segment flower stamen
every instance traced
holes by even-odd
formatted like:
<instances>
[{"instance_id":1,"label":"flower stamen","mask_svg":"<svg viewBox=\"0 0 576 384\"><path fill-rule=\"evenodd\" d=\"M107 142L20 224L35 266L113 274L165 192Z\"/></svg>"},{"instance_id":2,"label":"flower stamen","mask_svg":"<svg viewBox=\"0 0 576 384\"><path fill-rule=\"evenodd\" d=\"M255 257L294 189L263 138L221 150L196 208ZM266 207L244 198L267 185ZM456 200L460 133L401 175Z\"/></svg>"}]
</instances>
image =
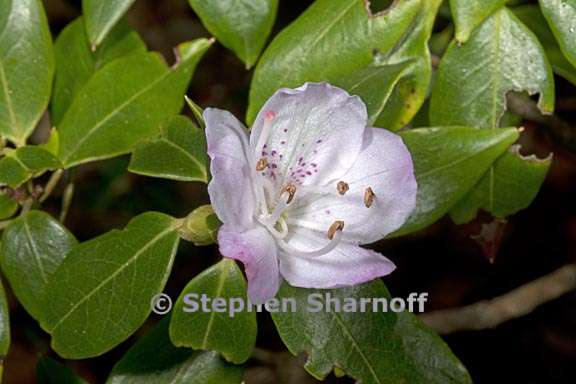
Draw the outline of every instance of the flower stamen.
<instances>
[{"instance_id":1,"label":"flower stamen","mask_svg":"<svg viewBox=\"0 0 576 384\"><path fill-rule=\"evenodd\" d=\"M259 159L256 164L256 170L259 172L265 170L268 166L268 162L267 158L263 157Z\"/></svg>"},{"instance_id":2,"label":"flower stamen","mask_svg":"<svg viewBox=\"0 0 576 384\"><path fill-rule=\"evenodd\" d=\"M290 183L286 185L282 191L282 194L287 193L289 194L286 204L290 204L290 203L293 199L297 190L296 186L294 184Z\"/></svg>"},{"instance_id":3,"label":"flower stamen","mask_svg":"<svg viewBox=\"0 0 576 384\"><path fill-rule=\"evenodd\" d=\"M340 220L336 220L330 227L328 230L327 235L330 240L334 238L336 234L342 231L344 227L344 221Z\"/></svg>"},{"instance_id":4,"label":"flower stamen","mask_svg":"<svg viewBox=\"0 0 576 384\"><path fill-rule=\"evenodd\" d=\"M349 184L343 181L339 181L337 184L337 190L340 195L344 195L349 189Z\"/></svg>"},{"instance_id":5,"label":"flower stamen","mask_svg":"<svg viewBox=\"0 0 576 384\"><path fill-rule=\"evenodd\" d=\"M365 191L364 198L364 203L367 208L369 208L373 205L375 197L375 194L371 188L372 187L368 187Z\"/></svg>"}]
</instances>

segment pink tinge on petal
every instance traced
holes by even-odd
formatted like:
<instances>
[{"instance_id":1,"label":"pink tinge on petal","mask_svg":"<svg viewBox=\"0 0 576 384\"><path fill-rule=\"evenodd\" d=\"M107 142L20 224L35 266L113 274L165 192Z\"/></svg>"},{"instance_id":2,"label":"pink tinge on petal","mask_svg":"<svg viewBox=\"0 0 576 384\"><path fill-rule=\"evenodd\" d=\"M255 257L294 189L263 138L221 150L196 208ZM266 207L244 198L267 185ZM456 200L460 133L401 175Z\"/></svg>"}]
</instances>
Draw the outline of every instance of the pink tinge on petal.
<instances>
[{"instance_id":1,"label":"pink tinge on petal","mask_svg":"<svg viewBox=\"0 0 576 384\"><path fill-rule=\"evenodd\" d=\"M280 253L280 271L283 277L292 285L297 287L326 289L361 284L389 274L396 269L394 263L379 253L352 244L342 243L336 249L322 256L310 257L302 257Z\"/></svg>"},{"instance_id":2,"label":"pink tinge on petal","mask_svg":"<svg viewBox=\"0 0 576 384\"><path fill-rule=\"evenodd\" d=\"M248 296L251 302L257 304L261 304L274 297L279 289L280 281L276 244L265 228L259 227L242 232L235 231L230 227L225 225L219 229L218 237L219 249L223 256L237 260L243 263L248 283Z\"/></svg>"},{"instance_id":3,"label":"pink tinge on petal","mask_svg":"<svg viewBox=\"0 0 576 384\"><path fill-rule=\"evenodd\" d=\"M212 178L208 186L208 190L212 205L218 217L223 223L233 225L239 229L251 228L256 204L256 199L253 188L252 169L248 152L249 148L247 131L237 119L228 112L209 108L204 113L208 150L211 160L210 169Z\"/></svg>"}]
</instances>

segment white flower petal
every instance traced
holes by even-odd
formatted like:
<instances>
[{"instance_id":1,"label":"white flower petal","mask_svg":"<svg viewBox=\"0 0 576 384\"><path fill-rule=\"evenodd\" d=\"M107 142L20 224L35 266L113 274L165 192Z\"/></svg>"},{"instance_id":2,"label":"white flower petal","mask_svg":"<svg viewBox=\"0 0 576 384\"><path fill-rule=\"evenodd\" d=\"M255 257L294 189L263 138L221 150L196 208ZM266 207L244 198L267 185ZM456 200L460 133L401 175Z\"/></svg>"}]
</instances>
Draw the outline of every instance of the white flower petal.
<instances>
[{"instance_id":1,"label":"white flower petal","mask_svg":"<svg viewBox=\"0 0 576 384\"><path fill-rule=\"evenodd\" d=\"M251 302L257 304L263 303L275 296L278 290L281 279L279 274L277 254L277 246L270 234L262 227L258 227L244 232L238 232L232 227L225 225L220 228L218 235L219 248L222 255L242 262L245 268L245 272L248 280L248 295Z\"/></svg>"},{"instance_id":2,"label":"white flower petal","mask_svg":"<svg viewBox=\"0 0 576 384\"><path fill-rule=\"evenodd\" d=\"M354 164L342 178L349 185L349 190L343 196L336 193L336 182L331 187L333 193L311 193L296 198L295 203L288 213L289 223L312 231L324 233L335 220L344 220L343 240L354 243L364 244L376 241L399 228L406 220L415 207L417 187L411 156L400 136L380 128L367 128L365 136L365 142L361 151ZM364 197L368 186L375 194L372 205L368 208L364 203Z\"/></svg>"},{"instance_id":3,"label":"white flower petal","mask_svg":"<svg viewBox=\"0 0 576 384\"><path fill-rule=\"evenodd\" d=\"M206 122L206 130L208 153L211 159L210 169L212 178L208 186L208 190L214 211L223 223L233 225L238 229L246 229L252 226L256 204L256 200L253 188L253 171L250 163L248 137L248 133L241 123L229 112L216 109L209 108L204 111L204 118Z\"/></svg>"},{"instance_id":4,"label":"white flower petal","mask_svg":"<svg viewBox=\"0 0 576 384\"><path fill-rule=\"evenodd\" d=\"M265 174L280 188L291 182L295 184L323 184L342 175L350 168L361 148L363 135L367 122L367 114L365 105L358 97L350 95L343 90L324 83L308 83L298 89L280 89L267 101L258 115L252 130L250 142L253 152L259 157L267 157L269 167ZM266 144L262 149L258 143Z\"/></svg>"},{"instance_id":5,"label":"white flower petal","mask_svg":"<svg viewBox=\"0 0 576 384\"><path fill-rule=\"evenodd\" d=\"M295 256L281 251L279 256L280 262L280 273L293 286L308 288L333 288L363 283L388 274L395 270L395 265L389 260L377 252L361 248L357 245L346 243L341 243L333 251L321 256L309 257ZM327 240L310 234L297 233L289 244L297 249L311 251L323 247Z\"/></svg>"}]
</instances>

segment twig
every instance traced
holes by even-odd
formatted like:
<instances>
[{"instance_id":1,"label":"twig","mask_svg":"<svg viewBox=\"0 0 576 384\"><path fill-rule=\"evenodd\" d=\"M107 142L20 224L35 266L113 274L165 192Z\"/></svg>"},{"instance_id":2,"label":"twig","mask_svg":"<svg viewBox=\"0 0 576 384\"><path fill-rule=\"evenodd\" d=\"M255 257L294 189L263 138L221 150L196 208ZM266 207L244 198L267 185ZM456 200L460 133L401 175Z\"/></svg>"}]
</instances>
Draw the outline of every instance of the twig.
<instances>
[{"instance_id":1,"label":"twig","mask_svg":"<svg viewBox=\"0 0 576 384\"><path fill-rule=\"evenodd\" d=\"M73 198L74 192L74 185L75 184L71 183L66 186L62 198L61 214L60 212L59 221L63 224L65 220L69 210Z\"/></svg>"},{"instance_id":2,"label":"twig","mask_svg":"<svg viewBox=\"0 0 576 384\"><path fill-rule=\"evenodd\" d=\"M64 170L60 169L59 169L52 173L52 174L45 187L44 191L42 195L39 199L40 204L41 203L48 199L58 184L63 174Z\"/></svg>"},{"instance_id":3,"label":"twig","mask_svg":"<svg viewBox=\"0 0 576 384\"><path fill-rule=\"evenodd\" d=\"M576 264L569 264L549 274L515 289L503 295L490 300L482 301L464 307L437 311L420 315L421 319L429 326L440 334L447 334L460 331L473 330L479 330L493 328L506 321L526 315L542 304L555 299L576 288Z\"/></svg>"}]
</instances>

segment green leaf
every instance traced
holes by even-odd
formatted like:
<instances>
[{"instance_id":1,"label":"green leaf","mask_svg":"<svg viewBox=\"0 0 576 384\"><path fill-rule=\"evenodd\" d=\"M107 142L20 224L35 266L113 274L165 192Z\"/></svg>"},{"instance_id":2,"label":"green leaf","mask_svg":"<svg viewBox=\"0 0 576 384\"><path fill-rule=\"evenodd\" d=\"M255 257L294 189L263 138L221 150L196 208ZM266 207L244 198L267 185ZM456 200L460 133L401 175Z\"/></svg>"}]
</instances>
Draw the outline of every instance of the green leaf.
<instances>
[{"instance_id":1,"label":"green leaf","mask_svg":"<svg viewBox=\"0 0 576 384\"><path fill-rule=\"evenodd\" d=\"M552 155L542 161L534 156L524 157L519 153L520 145L513 145L510 150L499 158L475 188L451 210L450 215L456 224L463 224L475 218L478 209L483 209L498 218L504 218L528 207L536 196L551 164Z\"/></svg>"},{"instance_id":2,"label":"green leaf","mask_svg":"<svg viewBox=\"0 0 576 384\"><path fill-rule=\"evenodd\" d=\"M194 311L194 304L200 304L201 297L205 294L212 301L224 299L227 304L232 298L243 304L247 303L246 284L242 273L234 261L229 259L224 259L191 280L182 292L175 305L170 326L170 337L174 345L204 350L214 350L220 352L228 361L239 364L245 362L250 356L255 345L257 332L256 313L244 310L233 314L228 311L221 312L211 311L207 312L200 310Z\"/></svg>"},{"instance_id":3,"label":"green leaf","mask_svg":"<svg viewBox=\"0 0 576 384\"><path fill-rule=\"evenodd\" d=\"M70 106L76 96L97 70L114 60L133 53L146 51L145 45L136 32L131 31L125 23L119 23L110 33L102 43L95 51L91 50L86 33L83 18L78 18L67 26L60 34L56 40L55 46L56 70L53 94L51 105L51 118L53 125L59 126L65 113Z\"/></svg>"},{"instance_id":4,"label":"green leaf","mask_svg":"<svg viewBox=\"0 0 576 384\"><path fill-rule=\"evenodd\" d=\"M37 384L85 384L86 382L75 374L71 369L51 358L47 357L43 357L37 362L36 368Z\"/></svg>"},{"instance_id":5,"label":"green leaf","mask_svg":"<svg viewBox=\"0 0 576 384\"><path fill-rule=\"evenodd\" d=\"M393 130L397 130L407 125L415 116L427 97L432 76L432 67L430 53L428 45L438 10L442 2L441 0L423 1L419 12L415 17L412 26L402 40L400 45L396 47L382 60L382 64L393 65L400 63L410 63L392 93L387 103L375 123L376 126Z\"/></svg>"},{"instance_id":6,"label":"green leaf","mask_svg":"<svg viewBox=\"0 0 576 384\"><path fill-rule=\"evenodd\" d=\"M0 185L7 185L13 188L17 188L31 178L39 176L49 170L54 170L62 167L60 161L50 152L38 146L25 146L11 151L4 157L0 161Z\"/></svg>"},{"instance_id":7,"label":"green leaf","mask_svg":"<svg viewBox=\"0 0 576 384\"><path fill-rule=\"evenodd\" d=\"M41 323L42 327L52 335L52 348L63 357L76 359L96 356L108 351L131 335L144 322L151 311L151 298L162 291L171 269L178 242L177 220L160 213L148 212L135 217L123 231L114 230L77 246L70 251L64 261L51 278L47 287L43 306L44 314Z\"/></svg>"},{"instance_id":8,"label":"green leaf","mask_svg":"<svg viewBox=\"0 0 576 384\"><path fill-rule=\"evenodd\" d=\"M339 80L367 67L373 63L375 50L384 56L392 53L403 40L411 29L416 28L421 21L421 10L429 0L398 0L387 12L371 15L364 1L356 0L317 0L299 17L276 37L264 53L256 68L250 91L250 101L247 116L249 124L253 121L257 112L268 98L280 87L297 87L308 81L326 81L335 83Z\"/></svg>"},{"instance_id":9,"label":"green leaf","mask_svg":"<svg viewBox=\"0 0 576 384\"><path fill-rule=\"evenodd\" d=\"M334 84L345 89L350 93L359 96L365 103L368 111L369 119L369 124L372 126L384 110L394 90L412 63L409 61L407 62L391 65L385 65L373 64L338 81Z\"/></svg>"},{"instance_id":10,"label":"green leaf","mask_svg":"<svg viewBox=\"0 0 576 384\"><path fill-rule=\"evenodd\" d=\"M573 66L576 66L576 0L539 0L540 5L542 12L557 40L563 53Z\"/></svg>"},{"instance_id":11,"label":"green leaf","mask_svg":"<svg viewBox=\"0 0 576 384\"><path fill-rule=\"evenodd\" d=\"M27 138L32 132L47 107L50 96L54 69L54 61L51 37L46 17L41 0L0 0L0 58L0 134L19 145L24 145Z\"/></svg>"},{"instance_id":12,"label":"green leaf","mask_svg":"<svg viewBox=\"0 0 576 384\"><path fill-rule=\"evenodd\" d=\"M224 46L234 51L239 58L245 63L248 70L257 60L272 29L276 16L278 5L278 0L188 0L191 6L209 32L215 36Z\"/></svg>"},{"instance_id":13,"label":"green leaf","mask_svg":"<svg viewBox=\"0 0 576 384\"><path fill-rule=\"evenodd\" d=\"M524 5L513 9L514 14L527 26L531 29L538 38L545 50L549 60L555 73L576 85L576 68L566 59L559 46L542 13L537 5Z\"/></svg>"},{"instance_id":14,"label":"green leaf","mask_svg":"<svg viewBox=\"0 0 576 384\"><path fill-rule=\"evenodd\" d=\"M15 295L32 317L40 319L42 315L42 298L49 280L56 270L60 266L66 255L77 243L73 235L63 226L48 214L40 211L31 211L13 221L3 232L0 250L0 265L13 290Z\"/></svg>"},{"instance_id":15,"label":"green leaf","mask_svg":"<svg viewBox=\"0 0 576 384\"><path fill-rule=\"evenodd\" d=\"M0 378L1 380L3 369L3 363L8 352L11 343L10 326L9 311L5 292L3 284L0 279Z\"/></svg>"},{"instance_id":16,"label":"green leaf","mask_svg":"<svg viewBox=\"0 0 576 384\"><path fill-rule=\"evenodd\" d=\"M495 128L500 126L502 117L506 109L506 94L511 91L526 91L531 94L540 93L539 107L545 113L553 112L554 105L554 88L553 75L543 50L533 33L508 10L502 9L486 20L465 45L460 47L453 43L449 48L441 62L431 100L430 118L433 125L463 125L487 128ZM464 197L464 201L460 203L454 218L459 222L469 217L480 208L493 208L492 215L499 216L504 212L511 214L526 206L527 198L534 196L543 179L541 172L547 167L536 170L527 161L519 161L511 155L506 155L504 160L499 163L497 172L491 168L479 183L475 191ZM512 177L523 180L523 185L514 185L507 181Z\"/></svg>"},{"instance_id":17,"label":"green leaf","mask_svg":"<svg viewBox=\"0 0 576 384\"><path fill-rule=\"evenodd\" d=\"M473 187L490 167L508 148L518 137L518 132L515 128L503 129L479 129L463 127L441 127L439 128L422 128L403 131L401 135L412 156L418 185L417 202L415 210L404 225L395 235L404 235L422 229L435 222L445 214Z\"/></svg>"},{"instance_id":18,"label":"green leaf","mask_svg":"<svg viewBox=\"0 0 576 384\"><path fill-rule=\"evenodd\" d=\"M364 313L353 312L326 310L326 295L343 302L348 298L358 303L363 298L391 298L381 280L377 280L372 283L345 288L326 290L312 290L292 287L284 283L277 297L281 299L296 299L298 311L271 313L282 340L294 355L305 351L309 357L304 368L318 379L323 380L334 367L364 384L383 383L408 383L412 384L425 383L472 383L465 369L439 337L421 325L413 315L406 313L398 314L381 310L374 311L371 303ZM318 312L312 312L315 308L309 304L319 301L318 296L310 297L311 294L320 295L324 307Z\"/></svg>"},{"instance_id":19,"label":"green leaf","mask_svg":"<svg viewBox=\"0 0 576 384\"><path fill-rule=\"evenodd\" d=\"M93 76L80 91L63 118L59 128L60 142L60 156L65 166L69 167L86 162L113 157L130 152L136 143L159 134L159 126L170 117L177 114L183 106L185 93L196 65L203 54L212 43L205 39L200 39L180 45L178 49L179 62L169 69L157 53L137 53L114 61L104 67Z\"/></svg>"},{"instance_id":20,"label":"green leaf","mask_svg":"<svg viewBox=\"0 0 576 384\"><path fill-rule=\"evenodd\" d=\"M204 132L194 125L191 120L183 116L177 116L170 119L166 124L161 136L142 143L136 147L132 154L131 160L128 168L131 172L148 176L184 181L208 181L206 166L207 162L206 149L206 141Z\"/></svg>"},{"instance_id":21,"label":"green leaf","mask_svg":"<svg viewBox=\"0 0 576 384\"><path fill-rule=\"evenodd\" d=\"M106 36L129 8L135 0L110 0L106 1L96 0L82 0L82 6L83 12L86 18L86 28L90 43L94 48L102 43Z\"/></svg>"},{"instance_id":22,"label":"green leaf","mask_svg":"<svg viewBox=\"0 0 576 384\"><path fill-rule=\"evenodd\" d=\"M17 212L18 208L18 204L10 197L4 191L0 191L0 220L2 220L13 216Z\"/></svg>"},{"instance_id":23,"label":"green leaf","mask_svg":"<svg viewBox=\"0 0 576 384\"><path fill-rule=\"evenodd\" d=\"M467 42L470 36L475 29L482 24L484 20L506 4L509 0L450 0L450 6L456 27L456 39L459 43L463 43Z\"/></svg>"},{"instance_id":24,"label":"green leaf","mask_svg":"<svg viewBox=\"0 0 576 384\"><path fill-rule=\"evenodd\" d=\"M161 321L135 344L114 367L106 384L155 384L176 383L199 384L239 384L242 380L243 371L242 367L226 363L217 353L195 351L185 348L177 348L171 342L168 335L168 325L170 318L166 317Z\"/></svg>"},{"instance_id":25,"label":"green leaf","mask_svg":"<svg viewBox=\"0 0 576 384\"><path fill-rule=\"evenodd\" d=\"M500 119L506 108L506 93L510 91L527 91L531 94L540 93L539 107L545 113L553 112L554 105L554 88L553 75L543 50L537 39L529 29L525 26L508 10L502 9L485 21L465 45L459 46L453 42L441 61L431 99L430 120L434 126L449 125L462 125L489 128L498 127Z\"/></svg>"}]
</instances>

